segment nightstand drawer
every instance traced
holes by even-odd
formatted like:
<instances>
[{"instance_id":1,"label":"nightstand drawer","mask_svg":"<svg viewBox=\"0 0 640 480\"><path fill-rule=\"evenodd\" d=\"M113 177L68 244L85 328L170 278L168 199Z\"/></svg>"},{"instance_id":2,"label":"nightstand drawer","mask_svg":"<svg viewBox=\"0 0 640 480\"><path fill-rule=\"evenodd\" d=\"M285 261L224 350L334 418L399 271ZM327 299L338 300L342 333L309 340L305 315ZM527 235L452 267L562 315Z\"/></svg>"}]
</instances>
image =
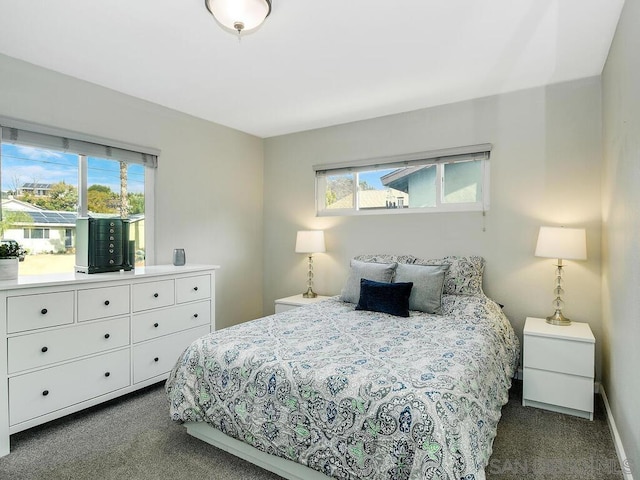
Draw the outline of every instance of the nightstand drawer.
<instances>
[{"instance_id":1,"label":"nightstand drawer","mask_svg":"<svg viewBox=\"0 0 640 480\"><path fill-rule=\"evenodd\" d=\"M277 299L275 302L275 313L279 313L287 311L292 309L309 305L331 298L328 296L318 295L312 298L307 298L303 297L303 294L299 294L288 297Z\"/></svg>"},{"instance_id":2,"label":"nightstand drawer","mask_svg":"<svg viewBox=\"0 0 640 480\"><path fill-rule=\"evenodd\" d=\"M524 365L527 367L587 377L593 377L594 373L593 369L594 347L593 343L570 341L563 339L544 337L532 335L526 335L526 340L524 344Z\"/></svg>"},{"instance_id":3,"label":"nightstand drawer","mask_svg":"<svg viewBox=\"0 0 640 480\"><path fill-rule=\"evenodd\" d=\"M523 388L523 400L539 402L552 405L559 405L577 410L588 412L593 412L593 378L587 377L567 375L560 373L545 371L529 368L524 368L523 373L524 377Z\"/></svg>"},{"instance_id":4,"label":"nightstand drawer","mask_svg":"<svg viewBox=\"0 0 640 480\"><path fill-rule=\"evenodd\" d=\"M279 313L294 309L300 307L296 305L284 304L275 303L275 313Z\"/></svg>"}]
</instances>

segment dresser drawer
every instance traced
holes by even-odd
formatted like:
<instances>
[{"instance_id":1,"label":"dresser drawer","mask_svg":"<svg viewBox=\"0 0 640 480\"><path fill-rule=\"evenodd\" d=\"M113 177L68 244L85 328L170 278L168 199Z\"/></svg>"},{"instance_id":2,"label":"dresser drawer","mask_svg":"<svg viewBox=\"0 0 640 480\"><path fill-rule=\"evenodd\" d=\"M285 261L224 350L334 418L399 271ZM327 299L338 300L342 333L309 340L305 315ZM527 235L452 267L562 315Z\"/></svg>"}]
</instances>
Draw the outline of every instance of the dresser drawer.
<instances>
[{"instance_id":1,"label":"dresser drawer","mask_svg":"<svg viewBox=\"0 0 640 480\"><path fill-rule=\"evenodd\" d=\"M182 303L210 298L211 294L211 279L210 275L201 275L197 276L184 278L180 278L176 280L176 303Z\"/></svg>"},{"instance_id":2,"label":"dresser drawer","mask_svg":"<svg viewBox=\"0 0 640 480\"><path fill-rule=\"evenodd\" d=\"M203 325L209 325L211 319L210 310L210 301L205 301L164 309L151 311L134 315L132 322L132 334L134 343L152 339L157 337L174 333L183 330Z\"/></svg>"},{"instance_id":3,"label":"dresser drawer","mask_svg":"<svg viewBox=\"0 0 640 480\"><path fill-rule=\"evenodd\" d=\"M83 321L128 314L130 310L130 305L129 286L117 286L113 287L99 288L81 290L78 291L78 320Z\"/></svg>"},{"instance_id":4,"label":"dresser drawer","mask_svg":"<svg viewBox=\"0 0 640 480\"><path fill-rule=\"evenodd\" d=\"M168 373L174 366L180 355L194 340L209 333L209 327L205 326L158 338L146 343L139 344L133 347L133 382L138 383L156 376Z\"/></svg>"},{"instance_id":5,"label":"dresser drawer","mask_svg":"<svg viewBox=\"0 0 640 480\"><path fill-rule=\"evenodd\" d=\"M10 425L15 425L19 423L122 388L130 386L130 363L129 350L125 349L30 373L9 378L9 411Z\"/></svg>"},{"instance_id":6,"label":"dresser drawer","mask_svg":"<svg viewBox=\"0 0 640 480\"><path fill-rule=\"evenodd\" d=\"M533 401L553 405L557 405L587 412L593 412L593 378L569 375L559 373L528 368L523 368L523 401Z\"/></svg>"},{"instance_id":7,"label":"dresser drawer","mask_svg":"<svg viewBox=\"0 0 640 480\"><path fill-rule=\"evenodd\" d=\"M77 325L69 327L8 338L8 369L9 373L45 366L54 363L79 357L85 355L129 345L129 317L125 317L100 322Z\"/></svg>"},{"instance_id":8,"label":"dresser drawer","mask_svg":"<svg viewBox=\"0 0 640 480\"><path fill-rule=\"evenodd\" d=\"M175 303L174 280L162 280L162 281L143 283L133 285L132 289L133 301L133 311L137 312L161 307L170 306Z\"/></svg>"},{"instance_id":9,"label":"dresser drawer","mask_svg":"<svg viewBox=\"0 0 640 480\"><path fill-rule=\"evenodd\" d=\"M576 341L531 335L525 335L523 358L525 367L533 368L589 377L594 377L593 365L594 351L594 343Z\"/></svg>"},{"instance_id":10,"label":"dresser drawer","mask_svg":"<svg viewBox=\"0 0 640 480\"><path fill-rule=\"evenodd\" d=\"M74 291L63 291L59 292L9 297L7 298L7 329L8 333L12 333L36 329L73 323L74 319Z\"/></svg>"}]
</instances>

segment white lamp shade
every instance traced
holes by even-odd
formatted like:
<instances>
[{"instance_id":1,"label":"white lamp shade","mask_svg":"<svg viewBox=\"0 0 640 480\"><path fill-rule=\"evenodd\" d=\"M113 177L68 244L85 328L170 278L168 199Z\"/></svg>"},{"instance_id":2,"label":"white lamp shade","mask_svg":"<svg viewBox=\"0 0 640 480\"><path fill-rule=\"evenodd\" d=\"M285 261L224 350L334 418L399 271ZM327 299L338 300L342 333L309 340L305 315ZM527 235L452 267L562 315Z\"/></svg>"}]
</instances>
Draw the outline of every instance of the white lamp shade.
<instances>
[{"instance_id":1,"label":"white lamp shade","mask_svg":"<svg viewBox=\"0 0 640 480\"><path fill-rule=\"evenodd\" d=\"M298 231L297 234L295 250L296 253L318 253L325 252L324 231Z\"/></svg>"},{"instance_id":2,"label":"white lamp shade","mask_svg":"<svg viewBox=\"0 0 640 480\"><path fill-rule=\"evenodd\" d=\"M208 9L220 24L229 29L234 30L238 30L236 25L240 22L243 26L242 31L245 32L256 28L261 25L269 14L271 9L270 1L264 0L205 0Z\"/></svg>"},{"instance_id":3,"label":"white lamp shade","mask_svg":"<svg viewBox=\"0 0 640 480\"><path fill-rule=\"evenodd\" d=\"M584 228L574 228L554 227L540 226L535 256L541 257L574 260L587 260L586 247L586 233Z\"/></svg>"}]
</instances>

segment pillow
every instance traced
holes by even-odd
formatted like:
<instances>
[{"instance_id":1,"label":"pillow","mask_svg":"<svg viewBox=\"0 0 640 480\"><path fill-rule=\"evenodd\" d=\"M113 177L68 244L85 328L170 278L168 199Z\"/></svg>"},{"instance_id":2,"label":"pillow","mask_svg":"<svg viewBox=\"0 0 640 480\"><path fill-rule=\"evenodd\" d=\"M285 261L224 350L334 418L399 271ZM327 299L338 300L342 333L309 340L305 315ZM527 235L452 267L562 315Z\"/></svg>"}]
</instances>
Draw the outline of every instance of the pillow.
<instances>
[{"instance_id":1,"label":"pillow","mask_svg":"<svg viewBox=\"0 0 640 480\"><path fill-rule=\"evenodd\" d=\"M363 262L355 260L351 260L350 267L350 273L344 288L341 293L341 300L345 302L358 303L360 296L360 280L363 278L380 282L391 283L396 268L398 264L395 262L386 264L378 263L373 263Z\"/></svg>"},{"instance_id":2,"label":"pillow","mask_svg":"<svg viewBox=\"0 0 640 480\"><path fill-rule=\"evenodd\" d=\"M479 256L447 256L441 259L427 260L417 259L414 264L431 265L435 265L442 264L450 266L445 275L444 288L444 293L454 295L483 295L482 283L485 260Z\"/></svg>"},{"instance_id":3,"label":"pillow","mask_svg":"<svg viewBox=\"0 0 640 480\"><path fill-rule=\"evenodd\" d=\"M445 276L443 293L451 295L484 295L482 288L482 283L485 261L483 257L477 256L447 256L443 258L427 260L408 255L375 254L377 255L363 255L354 257L354 260L371 261L383 263L397 262L397 263L421 265L449 265L450 267Z\"/></svg>"},{"instance_id":4,"label":"pillow","mask_svg":"<svg viewBox=\"0 0 640 480\"><path fill-rule=\"evenodd\" d=\"M396 270L394 282L412 282L413 286L409 300L409 309L438 315L442 315L442 297L444 285L445 274L449 269L449 265L415 265L399 263Z\"/></svg>"},{"instance_id":5,"label":"pillow","mask_svg":"<svg viewBox=\"0 0 640 480\"><path fill-rule=\"evenodd\" d=\"M362 278L360 282L361 284L359 301L355 309L380 312L403 317L409 317L409 299L413 285L411 282L393 283L378 282Z\"/></svg>"}]
</instances>

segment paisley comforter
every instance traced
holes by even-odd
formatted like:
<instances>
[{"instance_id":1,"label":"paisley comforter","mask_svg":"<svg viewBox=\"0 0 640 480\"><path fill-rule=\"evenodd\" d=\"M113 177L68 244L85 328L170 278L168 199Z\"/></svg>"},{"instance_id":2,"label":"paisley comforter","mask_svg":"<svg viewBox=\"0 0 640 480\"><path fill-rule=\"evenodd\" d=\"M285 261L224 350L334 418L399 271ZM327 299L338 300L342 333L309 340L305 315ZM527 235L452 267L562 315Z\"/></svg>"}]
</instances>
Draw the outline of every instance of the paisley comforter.
<instances>
[{"instance_id":1,"label":"paisley comforter","mask_svg":"<svg viewBox=\"0 0 640 480\"><path fill-rule=\"evenodd\" d=\"M500 307L483 295L444 295L442 317L413 311L409 318L354 310L354 305L332 299L217 331L194 342L182 355L166 383L172 418L177 421L203 421L230 436L268 453L295 461L339 479L484 479L502 407L508 400L508 390L519 357L519 343Z\"/></svg>"}]
</instances>

